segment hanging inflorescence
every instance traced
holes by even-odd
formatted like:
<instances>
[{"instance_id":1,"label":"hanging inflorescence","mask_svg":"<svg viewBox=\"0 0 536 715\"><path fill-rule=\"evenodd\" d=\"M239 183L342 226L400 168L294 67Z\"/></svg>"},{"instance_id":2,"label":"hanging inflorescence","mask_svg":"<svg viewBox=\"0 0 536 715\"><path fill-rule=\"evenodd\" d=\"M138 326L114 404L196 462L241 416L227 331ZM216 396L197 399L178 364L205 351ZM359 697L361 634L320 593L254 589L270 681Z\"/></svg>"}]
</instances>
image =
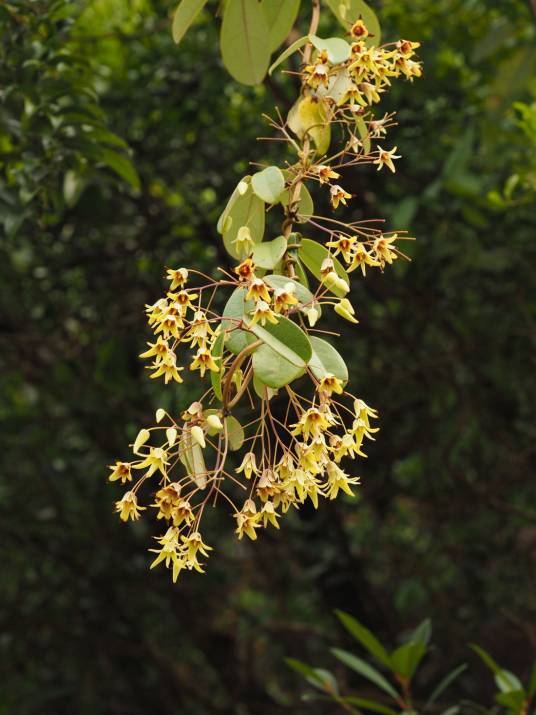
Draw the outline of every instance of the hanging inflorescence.
<instances>
[{"instance_id":1,"label":"hanging inflorescence","mask_svg":"<svg viewBox=\"0 0 536 715\"><path fill-rule=\"evenodd\" d=\"M340 317L357 324L354 309L348 297L351 272L382 269L402 255L398 245L405 232L384 232L369 221L345 223L330 216L316 215L308 185L327 190L334 211L353 197L338 183L343 169L364 163L395 170L396 148L386 149L373 142L384 141L388 128L394 124L392 113L377 117L374 108L395 77L420 77L421 65L412 58L418 43L404 41L376 47L361 18L350 29L350 42L338 38L322 39L312 34L293 44L273 66L272 70L294 50L303 52L300 96L286 118L269 119L270 125L298 158L281 169L272 165L240 180L217 224L227 250L237 263L230 273L220 268L218 279L189 268L167 269L167 295L145 309L155 337L141 357L150 361L151 378L163 377L165 383L181 383L186 367L208 383L205 393L179 416L158 409L154 426L140 431L132 447L134 460L113 464L110 479L129 486L115 506L121 520L138 519L143 511L151 509L164 532L156 538L152 567L164 561L175 581L182 569L203 571L200 561L211 550L200 533L205 507L222 503L234 515L236 536L256 539L260 528L279 527L279 517L309 499L316 508L321 498L335 499L341 491L351 496L360 479L345 472L344 460L365 456L362 443L378 430L371 423L377 412L347 390L348 373L344 360L316 326L324 310L332 308ZM266 207L279 205L283 212L281 236L264 241ZM334 126L345 132L340 148L330 154ZM217 309L220 290L230 295L221 314ZM307 228L324 240L316 241L301 235ZM238 452L238 458L228 459L231 452Z\"/></svg>"}]
</instances>

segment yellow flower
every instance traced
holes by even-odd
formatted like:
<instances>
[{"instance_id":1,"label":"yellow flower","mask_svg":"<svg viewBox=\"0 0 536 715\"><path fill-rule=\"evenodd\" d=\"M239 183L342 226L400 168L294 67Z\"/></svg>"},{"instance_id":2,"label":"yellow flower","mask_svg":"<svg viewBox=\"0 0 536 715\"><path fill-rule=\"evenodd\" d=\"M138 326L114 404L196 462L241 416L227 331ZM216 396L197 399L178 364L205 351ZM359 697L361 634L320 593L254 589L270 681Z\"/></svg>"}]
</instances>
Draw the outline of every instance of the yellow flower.
<instances>
[{"instance_id":1,"label":"yellow flower","mask_svg":"<svg viewBox=\"0 0 536 715\"><path fill-rule=\"evenodd\" d=\"M154 330L155 334L162 333L165 338L172 336L178 340L180 337L180 329L184 328L184 323L180 316L168 315L161 319Z\"/></svg>"},{"instance_id":2,"label":"yellow flower","mask_svg":"<svg viewBox=\"0 0 536 715\"><path fill-rule=\"evenodd\" d=\"M354 23L350 29L350 35L355 38L363 39L369 36L369 32L361 18Z\"/></svg>"},{"instance_id":3,"label":"yellow flower","mask_svg":"<svg viewBox=\"0 0 536 715\"><path fill-rule=\"evenodd\" d=\"M341 253L346 262L350 261L352 248L358 239L354 236L349 237L340 235L338 239L327 242L326 246L330 248L334 248L336 250L332 253L335 256L340 253Z\"/></svg>"},{"instance_id":4,"label":"yellow flower","mask_svg":"<svg viewBox=\"0 0 536 715\"><path fill-rule=\"evenodd\" d=\"M264 282L261 278L254 278L250 283L246 296L246 300L254 299L255 300L262 300L269 304L270 300L270 295L268 286Z\"/></svg>"},{"instance_id":5,"label":"yellow flower","mask_svg":"<svg viewBox=\"0 0 536 715\"><path fill-rule=\"evenodd\" d=\"M131 468L131 464L119 461L116 461L115 465L110 465L109 469L111 469L112 473L109 477L109 481L121 480L122 485L128 481L132 481Z\"/></svg>"},{"instance_id":6,"label":"yellow flower","mask_svg":"<svg viewBox=\"0 0 536 715\"><path fill-rule=\"evenodd\" d=\"M124 495L121 500L116 502L115 507L116 512L119 512L120 518L121 520L126 522L129 518L133 520L138 520L140 516L140 511L146 508L138 506L136 494L132 491L128 491Z\"/></svg>"},{"instance_id":7,"label":"yellow flower","mask_svg":"<svg viewBox=\"0 0 536 715\"><path fill-rule=\"evenodd\" d=\"M334 376L333 374L328 373L323 377L322 377L317 388L319 392L323 392L330 396L334 392L338 394L343 394L344 390L343 384L341 380Z\"/></svg>"},{"instance_id":8,"label":"yellow flower","mask_svg":"<svg viewBox=\"0 0 536 715\"><path fill-rule=\"evenodd\" d=\"M322 84L327 88L329 81L329 70L328 66L321 62L313 65L308 65L304 68L305 80L311 87L316 88Z\"/></svg>"},{"instance_id":9,"label":"yellow flower","mask_svg":"<svg viewBox=\"0 0 536 715\"><path fill-rule=\"evenodd\" d=\"M252 541L257 539L256 529L260 528L261 524L260 525L261 514L257 513L256 506L252 500L248 499L245 503L241 511L234 514L234 516L237 521L237 527L235 531L240 541L246 534Z\"/></svg>"},{"instance_id":10,"label":"yellow flower","mask_svg":"<svg viewBox=\"0 0 536 715\"><path fill-rule=\"evenodd\" d=\"M339 203L346 205L346 199L352 198L352 195L348 193L338 185L333 185L330 189L330 199L332 207L335 209L338 207Z\"/></svg>"},{"instance_id":11,"label":"yellow flower","mask_svg":"<svg viewBox=\"0 0 536 715\"><path fill-rule=\"evenodd\" d=\"M203 542L201 534L198 532L194 532L187 536L181 536L184 545L183 548L184 549L186 558L190 561L196 562L198 553L205 557L209 556L209 551L214 550Z\"/></svg>"},{"instance_id":12,"label":"yellow flower","mask_svg":"<svg viewBox=\"0 0 536 715\"><path fill-rule=\"evenodd\" d=\"M175 583L181 570L186 566L186 562L179 554L180 547L178 540L179 532L176 527L170 527L167 531L165 535L156 539L162 548L160 549L149 549L149 551L158 554L150 566L150 570L163 561L168 568L171 563L173 568L172 574L173 582Z\"/></svg>"},{"instance_id":13,"label":"yellow flower","mask_svg":"<svg viewBox=\"0 0 536 715\"><path fill-rule=\"evenodd\" d=\"M187 282L188 276L188 270L184 268L180 268L178 269L167 269L167 278L171 283L170 290L174 290L181 287Z\"/></svg>"},{"instance_id":14,"label":"yellow flower","mask_svg":"<svg viewBox=\"0 0 536 715\"><path fill-rule=\"evenodd\" d=\"M177 505L173 507L171 515L174 526L179 526L183 523L190 524L194 521L195 517L192 508L190 504L187 500L181 500Z\"/></svg>"},{"instance_id":15,"label":"yellow flower","mask_svg":"<svg viewBox=\"0 0 536 715\"><path fill-rule=\"evenodd\" d=\"M236 470L237 474L243 472L246 478L250 479L252 474L258 475L258 469L256 463L256 458L254 452L249 452L245 454L245 455L240 466Z\"/></svg>"},{"instance_id":16,"label":"yellow flower","mask_svg":"<svg viewBox=\"0 0 536 715\"><path fill-rule=\"evenodd\" d=\"M215 361L221 358L213 358L209 348L201 347L197 352L190 366L190 370L200 369L201 376L203 378L207 369L213 372L219 372L220 368Z\"/></svg>"},{"instance_id":17,"label":"yellow flower","mask_svg":"<svg viewBox=\"0 0 536 715\"><path fill-rule=\"evenodd\" d=\"M320 184L329 183L331 179L336 179L340 178L340 174L336 172L326 165L319 165L313 170L318 176Z\"/></svg>"},{"instance_id":18,"label":"yellow flower","mask_svg":"<svg viewBox=\"0 0 536 715\"><path fill-rule=\"evenodd\" d=\"M352 253L351 260L348 267L348 272L352 272L359 267L362 271L362 275L366 277L366 266L378 266L381 264L373 258L367 251L362 243L358 243L355 247Z\"/></svg>"},{"instance_id":19,"label":"yellow flower","mask_svg":"<svg viewBox=\"0 0 536 715\"><path fill-rule=\"evenodd\" d=\"M332 416L328 412L319 410L318 408L312 407L305 411L302 415L298 423L291 426L294 428L291 433L294 436L303 434L306 440L311 436L316 437L321 435L323 431L327 430L334 421Z\"/></svg>"},{"instance_id":20,"label":"yellow flower","mask_svg":"<svg viewBox=\"0 0 536 715\"><path fill-rule=\"evenodd\" d=\"M250 324L252 326L257 323L260 323L261 325L265 325L267 321L273 324L277 324L278 320L275 314L271 309L269 305L265 301L261 300L256 304Z\"/></svg>"},{"instance_id":21,"label":"yellow flower","mask_svg":"<svg viewBox=\"0 0 536 715\"><path fill-rule=\"evenodd\" d=\"M234 267L234 272L238 275L239 281L244 282L248 282L255 277L255 272L254 274L255 267L252 260L248 258L243 261L235 268Z\"/></svg>"},{"instance_id":22,"label":"yellow flower","mask_svg":"<svg viewBox=\"0 0 536 715\"><path fill-rule=\"evenodd\" d=\"M360 483L360 479L356 477L350 478L338 465L333 462L329 462L326 469L328 479L327 480L327 496L332 500L336 498L340 489L341 490L350 496L354 496L354 491L353 493L349 485L356 485Z\"/></svg>"},{"instance_id":23,"label":"yellow flower","mask_svg":"<svg viewBox=\"0 0 536 715\"><path fill-rule=\"evenodd\" d=\"M182 315L184 315L188 308L194 308L193 301L199 298L198 294L192 294L185 290L181 290L178 294L173 294L173 301L177 309L182 309Z\"/></svg>"},{"instance_id":24,"label":"yellow flower","mask_svg":"<svg viewBox=\"0 0 536 715\"><path fill-rule=\"evenodd\" d=\"M148 469L146 476L150 476L158 470L165 475L166 473L166 465L168 464L167 451L160 447L155 448L150 448L149 454L143 460L132 465L136 469Z\"/></svg>"},{"instance_id":25,"label":"yellow flower","mask_svg":"<svg viewBox=\"0 0 536 715\"><path fill-rule=\"evenodd\" d=\"M285 310L290 306L300 304L294 292L295 289L293 284L289 282L282 287L275 290L273 298L274 308L277 313L280 313Z\"/></svg>"},{"instance_id":26,"label":"yellow flower","mask_svg":"<svg viewBox=\"0 0 536 715\"><path fill-rule=\"evenodd\" d=\"M262 501L266 501L270 497L279 493L280 489L279 485L275 482L275 474L273 470L269 469L264 469L257 483L256 493Z\"/></svg>"},{"instance_id":27,"label":"yellow flower","mask_svg":"<svg viewBox=\"0 0 536 715\"><path fill-rule=\"evenodd\" d=\"M357 324L359 321L354 317L355 311L349 300L345 298L343 298L335 305L334 309L336 313L345 319L352 323Z\"/></svg>"},{"instance_id":28,"label":"yellow flower","mask_svg":"<svg viewBox=\"0 0 536 715\"><path fill-rule=\"evenodd\" d=\"M157 515L157 519L161 519L163 518L167 520L171 518L173 508L179 504L180 500L181 489L180 484L176 482L172 482L156 492L155 497L155 503L150 506L160 509Z\"/></svg>"},{"instance_id":29,"label":"yellow flower","mask_svg":"<svg viewBox=\"0 0 536 715\"><path fill-rule=\"evenodd\" d=\"M147 368L155 371L150 376L151 380L164 375L165 384L169 384L170 380L174 380L179 383L184 382L179 373L179 371L183 371L184 367L177 367L175 363L175 357L172 352L173 359L160 362L161 363L155 362Z\"/></svg>"},{"instance_id":30,"label":"yellow flower","mask_svg":"<svg viewBox=\"0 0 536 715\"><path fill-rule=\"evenodd\" d=\"M195 312L193 321L189 330L186 335L186 339L191 339L190 347L204 347L210 336L214 334L206 315L202 310Z\"/></svg>"},{"instance_id":31,"label":"yellow flower","mask_svg":"<svg viewBox=\"0 0 536 715\"><path fill-rule=\"evenodd\" d=\"M382 237L375 240L372 249L382 269L385 263L391 264L398 257L396 252L392 250L394 242L398 239L397 234L394 234L388 238L382 235Z\"/></svg>"},{"instance_id":32,"label":"yellow flower","mask_svg":"<svg viewBox=\"0 0 536 715\"><path fill-rule=\"evenodd\" d=\"M271 501L267 501L263 506L261 513L262 518L264 527L266 527L270 522L275 528L279 529L279 525L277 521L279 516L276 512L273 504Z\"/></svg>"},{"instance_id":33,"label":"yellow flower","mask_svg":"<svg viewBox=\"0 0 536 715\"><path fill-rule=\"evenodd\" d=\"M414 53L414 49L416 49L421 46L421 43L401 39L396 43L396 47L399 52L403 55L410 57Z\"/></svg>"},{"instance_id":34,"label":"yellow flower","mask_svg":"<svg viewBox=\"0 0 536 715\"><path fill-rule=\"evenodd\" d=\"M376 103L380 101L380 94L383 90L368 82L363 82L359 84L359 90L364 94L368 104Z\"/></svg>"},{"instance_id":35,"label":"yellow flower","mask_svg":"<svg viewBox=\"0 0 536 715\"><path fill-rule=\"evenodd\" d=\"M378 166L378 171L385 165L394 173L396 170L393 161L393 159L401 158L401 155L396 155L395 153L397 149L396 145L392 150L387 151L378 146L378 157L372 163Z\"/></svg>"}]
</instances>

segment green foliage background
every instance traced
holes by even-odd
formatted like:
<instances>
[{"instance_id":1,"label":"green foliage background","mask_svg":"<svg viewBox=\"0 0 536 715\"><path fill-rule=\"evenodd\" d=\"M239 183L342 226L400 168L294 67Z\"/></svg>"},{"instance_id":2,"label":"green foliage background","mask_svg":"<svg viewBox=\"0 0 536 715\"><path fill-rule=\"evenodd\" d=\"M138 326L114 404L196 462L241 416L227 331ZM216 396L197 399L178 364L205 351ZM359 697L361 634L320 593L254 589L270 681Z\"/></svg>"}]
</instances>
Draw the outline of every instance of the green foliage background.
<instances>
[{"instance_id":1,"label":"green foliage background","mask_svg":"<svg viewBox=\"0 0 536 715\"><path fill-rule=\"evenodd\" d=\"M122 527L111 512L116 489L106 482L106 468L158 406L180 407L196 396L194 381L181 390L151 384L136 356L146 344L143 305L160 297L164 266L194 265L209 270L228 263L214 226L226 198L251 161L277 157L277 145L259 143L261 112L290 106L296 88L281 74L257 89L238 86L220 66L213 2L177 49L170 36L169 5L159 0L9 0L0 7L0 384L0 550L2 569L0 600L1 714L238 713L242 715L315 711L297 700L301 683L283 666L283 655L325 664L325 646L344 640L331 610L348 610L389 642L427 615L433 619L438 647L422 677L431 678L466 657L467 641L482 643L506 667L525 677L536 646L536 509L530 464L534 454L534 288L536 169L534 17L522 0L502 0L488 4L473 0L384 0L375 4L386 39L419 39L427 76L418 82L396 86L383 107L399 111L399 126L392 136L404 156L394 177L365 170L346 177L344 186L357 195L353 217L388 217L389 228L409 227L419 240L410 246L412 261L360 282L352 297L362 323L342 334L354 390L381 412L381 431L363 466L360 498L291 516L278 534L266 534L254 545L235 542L227 520L212 517L209 542L218 549L205 576L188 575L174 587L165 572L148 572L145 551L150 536L142 523ZM485 703L491 701L483 669L476 666L462 686ZM325 10L323 31L336 29Z\"/></svg>"}]
</instances>

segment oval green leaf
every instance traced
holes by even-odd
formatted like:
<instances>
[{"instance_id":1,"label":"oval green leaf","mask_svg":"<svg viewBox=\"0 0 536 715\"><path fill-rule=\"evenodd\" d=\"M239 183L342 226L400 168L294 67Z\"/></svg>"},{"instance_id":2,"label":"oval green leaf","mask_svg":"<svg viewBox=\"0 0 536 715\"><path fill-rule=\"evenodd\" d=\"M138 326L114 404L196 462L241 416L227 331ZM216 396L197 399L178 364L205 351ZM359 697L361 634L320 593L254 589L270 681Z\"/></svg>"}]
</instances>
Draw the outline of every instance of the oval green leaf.
<instances>
[{"instance_id":1,"label":"oval green leaf","mask_svg":"<svg viewBox=\"0 0 536 715\"><path fill-rule=\"evenodd\" d=\"M172 36L175 43L178 44L203 8L208 0L181 0L174 13L172 25Z\"/></svg>"},{"instance_id":2,"label":"oval green leaf","mask_svg":"<svg viewBox=\"0 0 536 715\"><path fill-rule=\"evenodd\" d=\"M261 6L268 28L269 51L272 52L285 40L292 28L296 19L300 4L300 0L261 0Z\"/></svg>"},{"instance_id":3,"label":"oval green leaf","mask_svg":"<svg viewBox=\"0 0 536 715\"><path fill-rule=\"evenodd\" d=\"M321 380L326 374L332 374L344 383L348 382L348 369L343 359L336 349L329 342L317 337L311 337L310 339L313 350L313 354L309 364L310 369L317 380ZM350 618L345 614L338 614L346 627L352 632L343 619L343 616Z\"/></svg>"},{"instance_id":4,"label":"oval green leaf","mask_svg":"<svg viewBox=\"0 0 536 715\"><path fill-rule=\"evenodd\" d=\"M269 388L276 389L285 386L304 373L304 369L293 364L283 357L268 345L263 343L253 354L253 360L252 360L254 375L261 383L260 388L265 385ZM264 397L264 392L262 391L259 396ZM258 389L254 386L259 395Z\"/></svg>"},{"instance_id":5,"label":"oval green leaf","mask_svg":"<svg viewBox=\"0 0 536 715\"><path fill-rule=\"evenodd\" d=\"M253 175L251 181L253 190L257 196L267 203L272 204L277 202L285 186L285 179L281 170L276 166L271 166Z\"/></svg>"},{"instance_id":6,"label":"oval green leaf","mask_svg":"<svg viewBox=\"0 0 536 715\"><path fill-rule=\"evenodd\" d=\"M325 259L330 257L333 262L334 269L338 275L350 285L348 276L344 268L337 258L333 257L325 246L315 241L308 239L302 239L301 245L298 251L299 258L308 269L318 280L322 280L321 267ZM334 289L330 291L339 297L344 297L347 293L338 289Z\"/></svg>"},{"instance_id":7,"label":"oval green leaf","mask_svg":"<svg viewBox=\"0 0 536 715\"><path fill-rule=\"evenodd\" d=\"M312 348L308 337L294 322L283 316L278 316L278 322L276 325L267 323L264 327L258 324L251 326L250 330L265 343L271 347L274 351L296 367L301 368L305 368L312 356Z\"/></svg>"},{"instance_id":8,"label":"oval green leaf","mask_svg":"<svg viewBox=\"0 0 536 715\"><path fill-rule=\"evenodd\" d=\"M240 193L237 186L237 193L231 205L224 218L222 226L223 230L223 239L226 250L232 257L239 260L242 258L236 250L236 244L232 243L236 240L240 228L244 226L248 227L250 231L252 240L256 243L261 243L264 234L265 224L265 204L253 191L249 182L244 193Z\"/></svg>"},{"instance_id":9,"label":"oval green leaf","mask_svg":"<svg viewBox=\"0 0 536 715\"><path fill-rule=\"evenodd\" d=\"M314 97L309 96L298 99L289 112L287 121L289 128L301 139L308 133L315 144L317 151L321 154L325 154L329 148L331 137L331 128L327 118L328 109L326 101L320 97Z\"/></svg>"},{"instance_id":10,"label":"oval green leaf","mask_svg":"<svg viewBox=\"0 0 536 715\"><path fill-rule=\"evenodd\" d=\"M295 52L305 45L309 40L309 36L304 36L293 42L277 59L270 67L268 73L271 75L274 70L283 62Z\"/></svg>"},{"instance_id":11,"label":"oval green leaf","mask_svg":"<svg viewBox=\"0 0 536 715\"><path fill-rule=\"evenodd\" d=\"M283 236L279 236L271 241L259 243L253 248L252 259L256 267L267 269L273 269L279 262L285 253L287 248L287 239Z\"/></svg>"},{"instance_id":12,"label":"oval green leaf","mask_svg":"<svg viewBox=\"0 0 536 715\"><path fill-rule=\"evenodd\" d=\"M244 431L239 421L234 416L230 415L225 420L225 424L228 440L228 446L231 451L236 451L241 448L245 438Z\"/></svg>"},{"instance_id":13,"label":"oval green leaf","mask_svg":"<svg viewBox=\"0 0 536 715\"><path fill-rule=\"evenodd\" d=\"M220 400L222 400L222 389L221 385L222 377L222 370L221 365L222 361L217 362L221 369L218 372L210 371L211 381L215 396ZM223 354L224 342L225 333L221 332L216 339L212 351L213 358L221 358Z\"/></svg>"},{"instance_id":14,"label":"oval green leaf","mask_svg":"<svg viewBox=\"0 0 536 715\"><path fill-rule=\"evenodd\" d=\"M247 190L247 188L251 181L251 176L247 175L237 184L218 220L217 225L217 231L223 235L225 222L228 215L238 197L244 194Z\"/></svg>"},{"instance_id":15,"label":"oval green leaf","mask_svg":"<svg viewBox=\"0 0 536 715\"><path fill-rule=\"evenodd\" d=\"M315 307L318 312L320 318L321 312L321 306L316 302L314 297L310 290L299 282L283 275L277 275L273 274L265 277L264 280L271 288L284 288L286 284L291 283L294 289L294 292L300 303L308 308Z\"/></svg>"},{"instance_id":16,"label":"oval green leaf","mask_svg":"<svg viewBox=\"0 0 536 715\"><path fill-rule=\"evenodd\" d=\"M243 288L236 288L230 297L224 309L222 316L222 328L224 337L225 347L233 353L238 354L243 349L254 342L255 338L251 333L236 327L238 322L244 318L245 313L253 308L253 301L245 301L246 290Z\"/></svg>"},{"instance_id":17,"label":"oval green leaf","mask_svg":"<svg viewBox=\"0 0 536 715\"><path fill-rule=\"evenodd\" d=\"M238 81L247 85L259 84L264 77L268 68L270 59L269 32L265 17L259 3L255 0L228 0L224 7L224 12L220 38L221 50L223 62L231 75Z\"/></svg>"}]
</instances>

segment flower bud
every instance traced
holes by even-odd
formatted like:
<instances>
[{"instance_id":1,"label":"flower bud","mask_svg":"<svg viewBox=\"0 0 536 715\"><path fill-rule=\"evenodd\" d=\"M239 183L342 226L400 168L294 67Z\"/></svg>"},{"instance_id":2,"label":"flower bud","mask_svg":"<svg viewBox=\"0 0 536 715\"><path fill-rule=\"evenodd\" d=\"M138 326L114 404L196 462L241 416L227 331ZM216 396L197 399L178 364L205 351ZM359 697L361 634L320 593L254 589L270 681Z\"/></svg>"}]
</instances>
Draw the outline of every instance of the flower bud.
<instances>
[{"instance_id":1,"label":"flower bud","mask_svg":"<svg viewBox=\"0 0 536 715\"><path fill-rule=\"evenodd\" d=\"M209 427L218 431L222 431L224 426L221 421L219 416L216 414L211 414L205 419Z\"/></svg>"},{"instance_id":2,"label":"flower bud","mask_svg":"<svg viewBox=\"0 0 536 715\"><path fill-rule=\"evenodd\" d=\"M146 443L150 437L150 433L148 429L143 429L139 431L139 432L135 440L133 447L133 453L137 453L140 447Z\"/></svg>"},{"instance_id":3,"label":"flower bud","mask_svg":"<svg viewBox=\"0 0 536 715\"><path fill-rule=\"evenodd\" d=\"M312 307L306 311L306 314L310 327L314 327L319 317L319 312L316 308Z\"/></svg>"},{"instance_id":4,"label":"flower bud","mask_svg":"<svg viewBox=\"0 0 536 715\"><path fill-rule=\"evenodd\" d=\"M359 322L354 316L355 312L353 307L348 299L345 298L340 300L338 304L335 305L334 309L336 313L345 319L352 323L356 324Z\"/></svg>"},{"instance_id":5,"label":"flower bud","mask_svg":"<svg viewBox=\"0 0 536 715\"><path fill-rule=\"evenodd\" d=\"M164 409L162 408L158 408L160 409L157 409L155 417L157 423L160 423L165 416L166 413Z\"/></svg>"},{"instance_id":6,"label":"flower bud","mask_svg":"<svg viewBox=\"0 0 536 715\"><path fill-rule=\"evenodd\" d=\"M201 427L196 425L191 428L191 432L193 440L203 448L205 448L206 444L205 440L204 433Z\"/></svg>"},{"instance_id":7,"label":"flower bud","mask_svg":"<svg viewBox=\"0 0 536 715\"><path fill-rule=\"evenodd\" d=\"M166 435L168 442L168 443L171 448L175 444L177 436L177 430L173 427L166 429Z\"/></svg>"}]
</instances>

